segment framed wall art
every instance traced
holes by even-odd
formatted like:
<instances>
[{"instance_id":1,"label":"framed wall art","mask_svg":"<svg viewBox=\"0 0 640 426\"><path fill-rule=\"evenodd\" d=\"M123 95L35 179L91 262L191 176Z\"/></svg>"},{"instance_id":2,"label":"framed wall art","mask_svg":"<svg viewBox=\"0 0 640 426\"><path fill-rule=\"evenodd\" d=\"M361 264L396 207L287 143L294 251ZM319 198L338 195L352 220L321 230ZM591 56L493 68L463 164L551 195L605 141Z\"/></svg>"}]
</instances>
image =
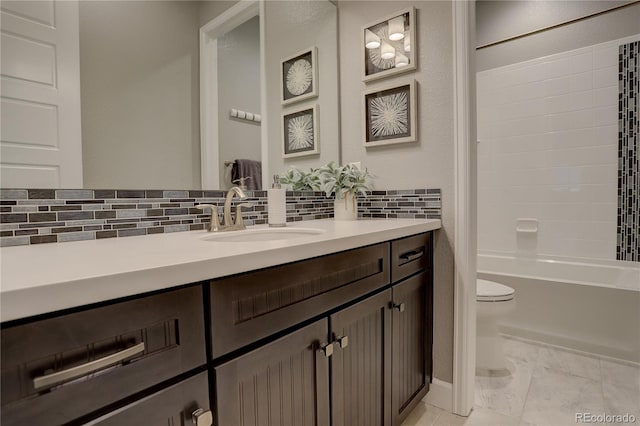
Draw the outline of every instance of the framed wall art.
<instances>
[{"instance_id":1,"label":"framed wall art","mask_svg":"<svg viewBox=\"0 0 640 426\"><path fill-rule=\"evenodd\" d=\"M318 104L305 107L282 115L283 150L283 158L288 158L319 154L318 115Z\"/></svg>"},{"instance_id":2,"label":"framed wall art","mask_svg":"<svg viewBox=\"0 0 640 426\"><path fill-rule=\"evenodd\" d=\"M317 47L311 47L292 56L282 61L281 68L281 82L282 104L285 105L318 96L318 78Z\"/></svg>"},{"instance_id":3,"label":"framed wall art","mask_svg":"<svg viewBox=\"0 0 640 426\"><path fill-rule=\"evenodd\" d=\"M416 11L414 7L393 14L381 20L364 26L362 30L362 38L361 45L363 69L362 77L365 82L417 69L416 56L417 47L416 30Z\"/></svg>"},{"instance_id":4,"label":"framed wall art","mask_svg":"<svg viewBox=\"0 0 640 426\"><path fill-rule=\"evenodd\" d=\"M417 115L416 92L417 84L415 80L411 80L405 83L395 83L394 85L365 92L363 99L363 109L364 113L363 124L363 143L365 147L411 142L417 141L417 130L416 119Z\"/></svg>"}]
</instances>

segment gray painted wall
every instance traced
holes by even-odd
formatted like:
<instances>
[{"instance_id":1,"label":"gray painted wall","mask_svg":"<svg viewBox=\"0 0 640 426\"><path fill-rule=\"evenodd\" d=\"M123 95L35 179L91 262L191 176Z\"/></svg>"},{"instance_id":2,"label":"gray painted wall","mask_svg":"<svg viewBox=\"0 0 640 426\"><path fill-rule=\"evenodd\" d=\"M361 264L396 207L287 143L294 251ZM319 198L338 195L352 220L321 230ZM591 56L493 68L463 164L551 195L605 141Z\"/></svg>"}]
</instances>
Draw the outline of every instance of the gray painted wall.
<instances>
[{"instance_id":1,"label":"gray painted wall","mask_svg":"<svg viewBox=\"0 0 640 426\"><path fill-rule=\"evenodd\" d=\"M268 164L269 174L282 174L290 167L294 165L301 168L318 167L331 161L339 161L340 150L339 139L339 128L337 32L337 12L335 6L327 1L273 1L265 3L266 29L265 27L266 70L267 110L269 155ZM319 97L283 106L281 104L281 75L280 68L281 60L313 46L317 47L318 55ZM291 158L286 160L282 158L282 114L315 104L319 104L319 139L320 155Z\"/></svg>"},{"instance_id":2,"label":"gray painted wall","mask_svg":"<svg viewBox=\"0 0 640 426\"><path fill-rule=\"evenodd\" d=\"M637 1L638 0L577 1L558 0L552 1L526 0L514 1L479 0L477 4L477 27L476 38L477 46L482 46L509 38L556 25Z\"/></svg>"},{"instance_id":3,"label":"gray painted wall","mask_svg":"<svg viewBox=\"0 0 640 426\"><path fill-rule=\"evenodd\" d=\"M199 16L198 27L201 27L207 23L211 20L218 16L238 2L240 0L203 0L199 2Z\"/></svg>"},{"instance_id":4,"label":"gray painted wall","mask_svg":"<svg viewBox=\"0 0 640 426\"><path fill-rule=\"evenodd\" d=\"M256 160L261 160L261 128L258 123L230 118L229 111L233 108L253 113L260 113L260 28L259 17L256 16L218 39L218 97L219 117L218 124L220 169L220 188L227 188L225 177L224 160L232 161L238 158Z\"/></svg>"},{"instance_id":5,"label":"gray painted wall","mask_svg":"<svg viewBox=\"0 0 640 426\"><path fill-rule=\"evenodd\" d=\"M631 5L573 23L477 50L476 59L476 70L481 71L524 61L578 48L621 38L636 34L640 31L640 1ZM503 22L513 22L518 2L496 1L498 2L478 2L476 23L479 46L481 36L490 41L488 35L495 31L489 27L500 27ZM544 6L555 8L571 3L571 7L566 9L562 16L569 16L571 11L575 15L584 16L584 13L600 4L610 2L565 2L539 1L538 11L543 15L539 18L535 15L528 17L531 22L545 22L547 18ZM509 34L514 35L528 31L528 23L516 20L514 24L508 24Z\"/></svg>"},{"instance_id":6,"label":"gray painted wall","mask_svg":"<svg viewBox=\"0 0 640 426\"><path fill-rule=\"evenodd\" d=\"M198 6L198 2L172 1L157 2L141 1L116 2L110 1L80 2L80 57L84 186L90 188L130 188L134 185L140 188L200 188Z\"/></svg>"},{"instance_id":7,"label":"gray painted wall","mask_svg":"<svg viewBox=\"0 0 640 426\"><path fill-rule=\"evenodd\" d=\"M434 376L442 381L453 382L453 250L454 228L453 199L454 171L452 45L452 6L450 2L434 1L339 1L341 113L341 141L343 163L358 161L377 177L374 182L377 189L442 188L442 229L436 233L435 245L434 330ZM362 67L361 54L362 27L383 17L411 6L416 6L419 47L417 71L365 84L361 80ZM365 148L362 144L362 92L368 88L406 81L414 78L418 83L418 142L378 147Z\"/></svg>"}]
</instances>

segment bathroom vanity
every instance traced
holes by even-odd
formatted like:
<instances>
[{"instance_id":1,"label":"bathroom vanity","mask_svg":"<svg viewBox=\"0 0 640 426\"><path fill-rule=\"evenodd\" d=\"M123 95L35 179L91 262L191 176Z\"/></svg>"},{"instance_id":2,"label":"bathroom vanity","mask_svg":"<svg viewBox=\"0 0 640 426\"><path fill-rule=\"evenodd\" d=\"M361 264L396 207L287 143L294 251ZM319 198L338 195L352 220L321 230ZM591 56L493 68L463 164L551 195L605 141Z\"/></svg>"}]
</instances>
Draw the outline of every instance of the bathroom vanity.
<instances>
[{"instance_id":1,"label":"bathroom vanity","mask_svg":"<svg viewBox=\"0 0 640 426\"><path fill-rule=\"evenodd\" d=\"M2 425L60 425L65 424L130 425L148 424L247 425L268 424L398 425L428 390L431 377L433 230L440 228L440 220L378 220L347 222L320 220L292 226L319 231L289 239L246 242L206 240L211 234L196 232L2 249L3 269L1 350L2 354Z\"/></svg>"}]
</instances>

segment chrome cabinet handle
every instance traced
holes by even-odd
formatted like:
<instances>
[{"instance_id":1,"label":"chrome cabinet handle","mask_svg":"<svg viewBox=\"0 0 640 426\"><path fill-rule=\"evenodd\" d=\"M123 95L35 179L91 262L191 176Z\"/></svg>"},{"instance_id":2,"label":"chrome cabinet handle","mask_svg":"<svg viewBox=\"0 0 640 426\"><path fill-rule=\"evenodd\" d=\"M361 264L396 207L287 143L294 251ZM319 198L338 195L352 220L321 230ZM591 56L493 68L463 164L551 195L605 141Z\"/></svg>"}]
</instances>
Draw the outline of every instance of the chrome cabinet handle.
<instances>
[{"instance_id":1,"label":"chrome cabinet handle","mask_svg":"<svg viewBox=\"0 0 640 426\"><path fill-rule=\"evenodd\" d=\"M324 354L324 356L328 358L332 356L333 354L333 342L320 347L320 351Z\"/></svg>"},{"instance_id":2,"label":"chrome cabinet handle","mask_svg":"<svg viewBox=\"0 0 640 426\"><path fill-rule=\"evenodd\" d=\"M119 362L134 355L144 352L146 343L142 342L134 346L105 357L77 366L61 371L39 377L33 379L33 385L36 390L56 384L60 382L80 377Z\"/></svg>"},{"instance_id":3,"label":"chrome cabinet handle","mask_svg":"<svg viewBox=\"0 0 640 426\"><path fill-rule=\"evenodd\" d=\"M339 345L341 349L347 348L349 340L347 335L342 337L336 338L336 341Z\"/></svg>"},{"instance_id":4,"label":"chrome cabinet handle","mask_svg":"<svg viewBox=\"0 0 640 426\"><path fill-rule=\"evenodd\" d=\"M206 410L199 408L192 412L192 421L195 426L212 426L213 422L213 416L211 410Z\"/></svg>"},{"instance_id":5,"label":"chrome cabinet handle","mask_svg":"<svg viewBox=\"0 0 640 426\"><path fill-rule=\"evenodd\" d=\"M415 250L401 254L399 257L402 259L407 261L411 261L419 258L423 256L424 252L424 248L420 248Z\"/></svg>"},{"instance_id":6,"label":"chrome cabinet handle","mask_svg":"<svg viewBox=\"0 0 640 426\"><path fill-rule=\"evenodd\" d=\"M405 311L405 306L406 308L404 301L403 303L397 304L393 303L392 306L393 309L397 309L398 311L402 313Z\"/></svg>"}]
</instances>

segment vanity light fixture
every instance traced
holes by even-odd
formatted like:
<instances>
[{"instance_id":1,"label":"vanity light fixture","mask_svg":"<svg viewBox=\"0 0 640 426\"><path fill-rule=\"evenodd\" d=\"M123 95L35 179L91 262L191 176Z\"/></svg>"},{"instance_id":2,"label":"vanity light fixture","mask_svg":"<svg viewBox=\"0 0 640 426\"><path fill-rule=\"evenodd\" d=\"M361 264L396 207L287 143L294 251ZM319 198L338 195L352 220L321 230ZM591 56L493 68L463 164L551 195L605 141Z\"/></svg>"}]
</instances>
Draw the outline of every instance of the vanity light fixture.
<instances>
[{"instance_id":1,"label":"vanity light fixture","mask_svg":"<svg viewBox=\"0 0 640 426\"><path fill-rule=\"evenodd\" d=\"M370 49L374 49L380 47L380 37L368 29L366 29L365 32L365 44L366 48Z\"/></svg>"},{"instance_id":2,"label":"vanity light fixture","mask_svg":"<svg viewBox=\"0 0 640 426\"><path fill-rule=\"evenodd\" d=\"M400 67L407 66L409 62L408 57L403 54L398 52L396 55L395 60L395 67Z\"/></svg>"},{"instance_id":3,"label":"vanity light fixture","mask_svg":"<svg viewBox=\"0 0 640 426\"><path fill-rule=\"evenodd\" d=\"M381 58L386 60L393 59L396 53L395 54L395 49L388 43L382 40L381 45L381 52L380 56Z\"/></svg>"},{"instance_id":4,"label":"vanity light fixture","mask_svg":"<svg viewBox=\"0 0 640 426\"><path fill-rule=\"evenodd\" d=\"M404 40L404 51L406 52L410 52L411 50L411 42L410 31L406 31L405 33Z\"/></svg>"},{"instance_id":5,"label":"vanity light fixture","mask_svg":"<svg viewBox=\"0 0 640 426\"><path fill-rule=\"evenodd\" d=\"M388 22L389 37L388 35L389 40L396 41L402 40L405 36L404 19L404 15L403 15L392 18Z\"/></svg>"}]
</instances>

